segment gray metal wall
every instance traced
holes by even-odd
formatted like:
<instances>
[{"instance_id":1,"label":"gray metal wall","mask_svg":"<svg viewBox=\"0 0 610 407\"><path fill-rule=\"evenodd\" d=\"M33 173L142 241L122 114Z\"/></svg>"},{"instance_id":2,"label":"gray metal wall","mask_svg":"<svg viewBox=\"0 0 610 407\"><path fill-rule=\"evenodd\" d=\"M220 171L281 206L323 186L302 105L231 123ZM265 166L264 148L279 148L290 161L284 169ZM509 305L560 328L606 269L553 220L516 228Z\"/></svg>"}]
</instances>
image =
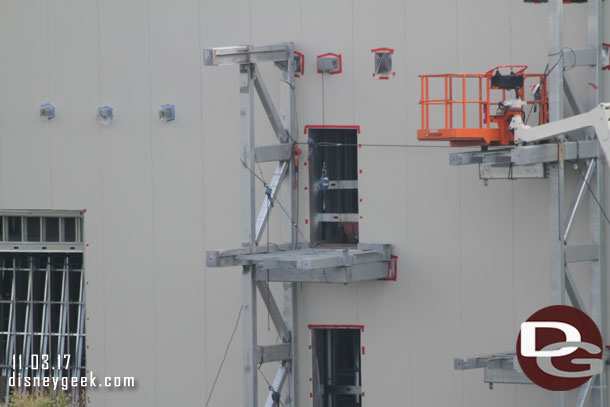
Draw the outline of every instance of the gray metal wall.
<instances>
[{"instance_id":1,"label":"gray metal wall","mask_svg":"<svg viewBox=\"0 0 610 407\"><path fill-rule=\"evenodd\" d=\"M237 67L202 68L202 47L292 41L306 56L306 71L296 87L299 126L322 123L322 80L315 72L315 56L329 51L343 54L343 74L325 78L325 124L360 124L362 143L409 144L412 148L360 148L361 241L393 243L399 258L398 281L336 286L305 285L300 289L301 405L310 405L309 323L364 324L363 386L366 405L434 406L439 405L484 406L550 405L550 394L531 386L499 386L489 392L480 371L454 372L452 358L512 350L519 323L535 310L548 304L547 181L495 182L484 188L474 167L450 168L447 149L417 142L419 73L482 72L498 64L524 63L540 73L546 62L546 5L524 5L521 0L333 0L127 1L119 0L3 0L0 9L0 208L86 209L86 231L88 365L96 375L136 376L137 390L94 390L89 393L94 406L201 405L209 391L240 306L240 272L236 269L204 269L203 249L239 246L239 160ZM241 338L237 335L210 405L239 405L241 401ZM566 46L585 46L586 6L566 5ZM372 79L373 60L371 48L393 47L396 76L387 82ZM107 104L116 107L113 125L103 128L94 121L96 107ZM176 104L177 120L166 125L156 120L156 108L165 103ZM48 101L57 106L57 117L49 123L37 119L38 105ZM261 306L260 342L277 340ZM260 108L257 127L260 143L274 140ZM278 95L274 69L264 68L269 89ZM281 212L271 219L272 240L278 237ZM306 231L304 208L298 224ZM308 207L304 190L301 208Z\"/></svg>"}]
</instances>

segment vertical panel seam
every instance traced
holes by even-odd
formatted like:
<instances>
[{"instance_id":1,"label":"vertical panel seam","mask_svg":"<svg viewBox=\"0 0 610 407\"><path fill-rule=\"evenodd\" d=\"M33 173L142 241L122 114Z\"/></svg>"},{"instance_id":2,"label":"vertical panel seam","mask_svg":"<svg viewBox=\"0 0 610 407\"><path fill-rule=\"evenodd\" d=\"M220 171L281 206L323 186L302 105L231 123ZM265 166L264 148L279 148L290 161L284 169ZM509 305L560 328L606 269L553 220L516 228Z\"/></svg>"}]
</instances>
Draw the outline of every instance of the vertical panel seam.
<instances>
[{"instance_id":1,"label":"vertical panel seam","mask_svg":"<svg viewBox=\"0 0 610 407\"><path fill-rule=\"evenodd\" d=\"M199 114L200 114L201 166L201 200L202 222L201 228L203 247L206 247L205 240L206 242L205 226L206 222L205 213L205 152L204 121L203 108L204 110L203 95L203 71L200 64L200 73L199 77L200 81L199 91L200 103ZM202 279L203 283L203 298L202 302L203 308L202 312L203 318L203 358L202 362L204 398L208 395L207 371L206 366L208 346L207 329L207 323L208 317L206 304L207 298L207 272L204 261L204 267ZM198 18L199 48L198 52L200 57L203 50L201 2L203 0L198 0L198 10L199 8Z\"/></svg>"},{"instance_id":2,"label":"vertical panel seam","mask_svg":"<svg viewBox=\"0 0 610 407\"><path fill-rule=\"evenodd\" d=\"M55 209L54 188L54 183L53 168L54 170L53 159L54 151L52 125L50 121L47 121L48 138L49 146L49 172L50 204L50 209ZM47 97L51 99L51 47L53 43L51 40L50 45L46 48L47 52ZM50 38L50 21L49 0L47 0L45 6L45 20L46 24L45 29L47 38Z\"/></svg>"},{"instance_id":3,"label":"vertical panel seam","mask_svg":"<svg viewBox=\"0 0 610 407\"><path fill-rule=\"evenodd\" d=\"M107 307L106 296L106 284L105 261L104 238L105 238L104 227L104 186L103 165L104 161L102 129L98 125L99 148L100 166L99 164L100 205L100 251L101 279L102 316L103 332L103 370L106 374L107 356L108 355L107 348L107 316L106 311ZM101 7L100 0L97 0L97 35L98 57L98 104L101 104L102 96L102 55L101 22ZM108 400L107 393L103 392L104 405L108 406Z\"/></svg>"},{"instance_id":4,"label":"vertical panel seam","mask_svg":"<svg viewBox=\"0 0 610 407\"><path fill-rule=\"evenodd\" d=\"M158 405L158 392L159 388L157 384L158 380L157 359L156 316L157 306L156 301L157 273L157 269L156 265L157 261L155 246L156 235L155 208L155 190L154 167L154 152L153 129L152 123L153 119L152 110L152 64L151 29L151 9L150 0L147 0L147 22L148 70L149 128L150 167L151 209L151 220L152 234L150 242L152 253L152 316L151 320L152 326L152 343L154 355L152 359L154 395L154 405Z\"/></svg>"}]
</instances>

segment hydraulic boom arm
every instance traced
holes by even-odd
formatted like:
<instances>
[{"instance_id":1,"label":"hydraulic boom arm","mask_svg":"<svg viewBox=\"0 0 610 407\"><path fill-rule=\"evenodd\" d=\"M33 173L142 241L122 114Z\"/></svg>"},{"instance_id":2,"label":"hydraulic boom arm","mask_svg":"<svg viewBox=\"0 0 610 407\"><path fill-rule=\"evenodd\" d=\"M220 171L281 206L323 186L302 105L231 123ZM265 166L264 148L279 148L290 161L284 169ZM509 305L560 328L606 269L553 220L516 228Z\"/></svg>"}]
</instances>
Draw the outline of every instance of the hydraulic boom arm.
<instances>
[{"instance_id":1,"label":"hydraulic boom arm","mask_svg":"<svg viewBox=\"0 0 610 407\"><path fill-rule=\"evenodd\" d=\"M610 163L610 103L602 103L589 112L534 127L528 126L524 124L520 115L513 117L510 128L514 130L515 142L517 143L538 141L547 139L567 133L592 127L595 131L607 163Z\"/></svg>"}]
</instances>

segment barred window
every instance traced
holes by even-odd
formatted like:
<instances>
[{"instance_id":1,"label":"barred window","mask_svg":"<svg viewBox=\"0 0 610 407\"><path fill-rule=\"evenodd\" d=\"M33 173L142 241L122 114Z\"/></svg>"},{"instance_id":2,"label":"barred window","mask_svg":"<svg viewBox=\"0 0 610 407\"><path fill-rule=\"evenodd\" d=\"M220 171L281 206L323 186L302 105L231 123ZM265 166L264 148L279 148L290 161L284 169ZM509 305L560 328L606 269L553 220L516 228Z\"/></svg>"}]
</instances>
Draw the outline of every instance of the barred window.
<instances>
[{"instance_id":1,"label":"barred window","mask_svg":"<svg viewBox=\"0 0 610 407\"><path fill-rule=\"evenodd\" d=\"M13 375L24 377L80 377L85 375L85 281L83 269L82 212L66 211L0 211L0 365L2 376L0 387L6 398L10 394L9 378ZM73 400L81 393L78 388L72 388ZM48 361L48 367L43 367L44 359Z\"/></svg>"}]
</instances>

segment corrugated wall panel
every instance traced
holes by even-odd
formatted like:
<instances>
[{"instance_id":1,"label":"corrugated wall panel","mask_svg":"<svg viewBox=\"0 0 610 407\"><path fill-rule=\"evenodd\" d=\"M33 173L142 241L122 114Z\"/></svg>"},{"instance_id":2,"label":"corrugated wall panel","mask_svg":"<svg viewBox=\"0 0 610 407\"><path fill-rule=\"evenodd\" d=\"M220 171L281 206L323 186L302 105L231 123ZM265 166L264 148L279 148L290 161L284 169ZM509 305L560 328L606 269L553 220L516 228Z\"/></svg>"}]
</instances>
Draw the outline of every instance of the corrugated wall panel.
<instances>
[{"instance_id":1,"label":"corrugated wall panel","mask_svg":"<svg viewBox=\"0 0 610 407\"><path fill-rule=\"evenodd\" d=\"M100 104L114 106L115 118L112 124L102 128L102 197L105 309L105 375L127 374L138 378L138 392L108 392L107 405L139 403L144 404L154 403L155 397L154 331L155 325L154 304L153 212L152 163L150 93L150 33L149 6L147 1L122 2L118 1L99 2L100 62ZM90 352L103 351L91 348Z\"/></svg>"},{"instance_id":2,"label":"corrugated wall panel","mask_svg":"<svg viewBox=\"0 0 610 407\"><path fill-rule=\"evenodd\" d=\"M204 378L205 362L204 347L200 346L205 334L204 318L201 311L204 307L204 264L200 249L204 247L203 200L202 186L203 178L202 121L200 82L201 44L200 37L199 2L193 0L176 3L149 1L150 33L150 103L149 108L152 133L152 179L154 282L154 366L156 371L154 381L155 402L159 405L198 405L205 396ZM165 124L158 119L157 111L162 104L175 104L176 120ZM184 338L198 338L194 342Z\"/></svg>"},{"instance_id":3,"label":"corrugated wall panel","mask_svg":"<svg viewBox=\"0 0 610 407\"><path fill-rule=\"evenodd\" d=\"M26 3L7 2L0 14L0 42L3 54L0 72L3 79L0 124L1 143L0 157L2 177L2 203L5 208L27 206L31 208L47 208L51 206L52 187L51 156L50 152L51 142L50 124L38 119L38 107L50 98L49 55L50 50L44 39L48 35L47 4L43 1L34 1Z\"/></svg>"}]
</instances>

